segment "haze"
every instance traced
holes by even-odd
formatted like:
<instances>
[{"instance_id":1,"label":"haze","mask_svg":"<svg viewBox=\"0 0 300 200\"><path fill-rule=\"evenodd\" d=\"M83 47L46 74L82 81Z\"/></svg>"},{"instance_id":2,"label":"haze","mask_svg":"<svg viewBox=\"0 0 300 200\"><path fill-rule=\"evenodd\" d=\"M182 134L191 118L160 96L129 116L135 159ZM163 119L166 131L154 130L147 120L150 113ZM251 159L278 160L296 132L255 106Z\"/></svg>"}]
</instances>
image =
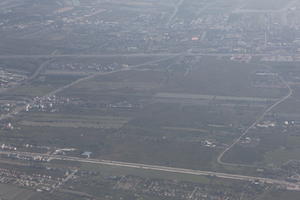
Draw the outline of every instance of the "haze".
<instances>
[{"instance_id":1,"label":"haze","mask_svg":"<svg viewBox=\"0 0 300 200\"><path fill-rule=\"evenodd\" d=\"M300 193L300 86L300 72L299 68L300 54L300 1L294 0L67 0L1 0L0 8L0 200L64 200L73 199L96 200L252 200L298 200Z\"/></svg>"}]
</instances>

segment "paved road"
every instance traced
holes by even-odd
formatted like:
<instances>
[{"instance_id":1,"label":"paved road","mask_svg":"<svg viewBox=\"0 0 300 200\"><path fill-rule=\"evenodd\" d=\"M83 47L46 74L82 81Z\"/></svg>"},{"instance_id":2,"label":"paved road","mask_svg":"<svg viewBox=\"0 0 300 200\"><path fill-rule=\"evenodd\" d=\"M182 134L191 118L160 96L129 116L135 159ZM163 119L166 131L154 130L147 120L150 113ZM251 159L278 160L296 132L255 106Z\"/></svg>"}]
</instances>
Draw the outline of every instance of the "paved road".
<instances>
[{"instance_id":1,"label":"paved road","mask_svg":"<svg viewBox=\"0 0 300 200\"><path fill-rule=\"evenodd\" d=\"M178 12L180 7L182 6L185 1L186 0L179 0L177 4L175 6L174 10L167 23L167 26L168 28L176 16Z\"/></svg>"},{"instance_id":2,"label":"paved road","mask_svg":"<svg viewBox=\"0 0 300 200\"><path fill-rule=\"evenodd\" d=\"M242 166L242 164L229 163L227 162L222 161L222 159L226 153L230 151L234 146L240 142L242 138L248 134L250 130L256 126L267 114L280 104L288 99L293 95L293 91L289 84L280 76L278 74L278 77L281 81L286 87L289 91L288 94L277 101L269 107L256 119L254 123L249 126L242 134L239 138L238 138L228 147L219 155L217 159L218 163L223 165L238 166Z\"/></svg>"},{"instance_id":3,"label":"paved road","mask_svg":"<svg viewBox=\"0 0 300 200\"><path fill-rule=\"evenodd\" d=\"M287 189L300 191L300 184L292 183L282 180L258 177L240 175L236 174L232 174L224 173L209 171L196 170L180 168L161 166L157 165L153 165L134 163L114 161L97 159L91 159L75 157L59 155L52 155L37 153L24 152L8 151L0 151L1 156L2 155L17 154L21 156L32 157L43 157L49 160L57 160L72 161L84 163L89 163L103 165L123 167L130 168L147 170L168 172L180 174L185 174L201 176L209 176L227 179L247 181L255 182L259 181L263 183L273 184L280 185L287 188Z\"/></svg>"},{"instance_id":4,"label":"paved road","mask_svg":"<svg viewBox=\"0 0 300 200\"><path fill-rule=\"evenodd\" d=\"M32 75L25 80L20 82L12 87L6 88L1 88L0 90L0 94L5 92L11 89L18 87L23 84L27 83L33 80L40 74L42 70L46 68L47 66L51 61L52 60L46 60L48 61L44 61L36 70Z\"/></svg>"},{"instance_id":5,"label":"paved road","mask_svg":"<svg viewBox=\"0 0 300 200\"><path fill-rule=\"evenodd\" d=\"M242 55L244 54L232 53L198 53L186 52L183 52L179 53L142 53L122 54L60 54L56 55L48 54L41 55L43 54L37 55L0 55L0 59L15 59L30 58L34 59L45 58L100 58L121 57L154 57L175 56L229 56L238 55ZM265 53L263 54L250 54L248 55L255 56L273 56L277 55L278 57L278 54L271 54ZM297 56L300 54L288 54L288 56Z\"/></svg>"},{"instance_id":6,"label":"paved road","mask_svg":"<svg viewBox=\"0 0 300 200\"><path fill-rule=\"evenodd\" d=\"M48 60L44 62L38 67L38 69L25 81L27 82L33 80L40 75L41 72L50 64L52 60Z\"/></svg>"},{"instance_id":7,"label":"paved road","mask_svg":"<svg viewBox=\"0 0 300 200\"><path fill-rule=\"evenodd\" d=\"M48 97L54 95L67 89L79 83L93 78L97 76L110 74L123 71L127 71L138 68L139 67L147 65L152 64L166 60L173 58L173 56L169 56L171 57L166 57L154 60L140 64L131 66L126 68L122 68L118 70L108 72L104 72L94 73L92 75L84 77L73 82L69 84L63 86L43 96L44 97ZM23 105L25 106L19 106L15 108L12 112L0 116L0 121L3 120L11 118L15 115L16 115L25 110L26 110L27 105ZM33 100L28 103L30 105L34 104ZM43 65L41 68L43 69Z\"/></svg>"}]
</instances>

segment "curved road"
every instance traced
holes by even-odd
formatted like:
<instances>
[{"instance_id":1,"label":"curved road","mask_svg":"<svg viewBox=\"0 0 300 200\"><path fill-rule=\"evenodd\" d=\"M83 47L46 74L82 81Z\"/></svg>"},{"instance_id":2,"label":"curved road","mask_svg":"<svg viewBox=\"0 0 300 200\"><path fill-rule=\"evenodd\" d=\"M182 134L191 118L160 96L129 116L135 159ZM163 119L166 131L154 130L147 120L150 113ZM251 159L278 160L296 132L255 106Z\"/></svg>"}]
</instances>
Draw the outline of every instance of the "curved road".
<instances>
[{"instance_id":1,"label":"curved road","mask_svg":"<svg viewBox=\"0 0 300 200\"><path fill-rule=\"evenodd\" d=\"M289 91L288 94L277 101L269 107L256 119L254 123L253 123L244 131L240 137L239 137L228 147L219 155L217 159L218 163L223 165L238 166L242 166L243 164L228 163L223 161L222 160L222 159L226 153L230 151L234 146L240 142L243 137L247 135L249 131L257 125L267 114L280 104L288 99L293 95L293 91L289 84L284 80L281 76L277 75L278 77L281 81L286 87Z\"/></svg>"}]
</instances>

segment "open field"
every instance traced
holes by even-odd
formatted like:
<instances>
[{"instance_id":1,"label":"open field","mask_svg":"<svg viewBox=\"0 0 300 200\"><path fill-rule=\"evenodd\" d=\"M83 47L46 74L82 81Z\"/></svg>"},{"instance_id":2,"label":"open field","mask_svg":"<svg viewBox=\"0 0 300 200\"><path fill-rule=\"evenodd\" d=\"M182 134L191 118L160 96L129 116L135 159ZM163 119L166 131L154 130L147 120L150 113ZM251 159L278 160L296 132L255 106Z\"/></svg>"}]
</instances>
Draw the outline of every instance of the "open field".
<instances>
[{"instance_id":1,"label":"open field","mask_svg":"<svg viewBox=\"0 0 300 200\"><path fill-rule=\"evenodd\" d=\"M24 84L16 88L13 88L7 91L2 93L4 99L5 96L13 97L13 96L17 98L20 97L27 97L31 98L39 96L43 96L60 87L76 80L80 78L82 76L64 75L60 75L51 75L42 77L38 80L32 81L34 82Z\"/></svg>"},{"instance_id":2,"label":"open field","mask_svg":"<svg viewBox=\"0 0 300 200\"><path fill-rule=\"evenodd\" d=\"M67 148L76 148L78 152L91 151L93 157L115 160L199 169L217 169L216 158L221 151L237 137L242 129L250 124L261 111L260 107L251 106L258 103L261 107L269 105L269 99L278 98L284 91L276 88L272 89L253 88L251 79L254 72L263 66L251 64L246 65L228 61L224 62L210 57L206 57L200 60L196 57L188 60L194 62L191 67L180 58L164 60L153 64L146 64L139 69L130 70L104 74L87 79L66 89L59 92L57 96L76 100L76 103L59 107L55 114L48 111L22 112L12 124L17 128L11 131L4 130L3 141L19 143L39 144L52 147ZM56 76L52 75L31 84L36 85L44 84L57 87L72 79L68 75L66 80L61 79L66 75ZM159 95L182 99L177 102L156 102L157 94ZM197 100L203 99L207 102L200 104L184 104L183 96ZM217 79L222 79L225 84L217 84ZM218 101L208 101L212 98ZM217 103L222 100L222 104Z\"/></svg>"},{"instance_id":3,"label":"open field","mask_svg":"<svg viewBox=\"0 0 300 200\"><path fill-rule=\"evenodd\" d=\"M35 192L30 190L24 189L22 189L18 187L12 185L0 184L0 197L1 199L14 200L30 200L34 196Z\"/></svg>"},{"instance_id":4,"label":"open field","mask_svg":"<svg viewBox=\"0 0 300 200\"><path fill-rule=\"evenodd\" d=\"M84 191L91 195L100 196L105 195L109 196L124 195L129 191L133 190L145 199L151 198L152 199L161 199L160 190L152 191L150 190L152 183L163 188L165 184L169 188L176 188L177 192L182 191L182 185L185 185L184 190L187 196L190 196L194 193L196 193L195 188L199 188L199 192L203 191L209 192L211 188L226 188L227 194L225 195L238 195L239 191L234 189L232 186L237 184L242 188L248 188L246 192L244 189L245 194L251 191L252 197L257 195L263 191L265 186L256 186L253 184L249 184L242 181L233 181L212 177L193 176L176 174L167 172L154 172L150 170L136 169L125 168L127 167L122 168L115 166L110 167L91 164L80 164L79 168L85 171L89 171L94 173L93 177L86 175L81 176L78 180L69 183L66 187L69 185L73 185L78 191ZM149 188L148 192L143 193L143 187ZM58 166L62 164L60 161L55 161ZM93 181L93 185L89 184L90 179ZM110 190L112 186L114 190ZM117 189L118 192L113 192ZM163 191L169 191L167 189ZM126 194L130 196L130 193ZM229 193L233 192L233 194Z\"/></svg>"},{"instance_id":5,"label":"open field","mask_svg":"<svg viewBox=\"0 0 300 200\"><path fill-rule=\"evenodd\" d=\"M245 6L243 7L244 9L261 10L279 10L286 7L290 3L294 1L295 0L252 0L250 1L245 1Z\"/></svg>"},{"instance_id":6,"label":"open field","mask_svg":"<svg viewBox=\"0 0 300 200\"><path fill-rule=\"evenodd\" d=\"M45 114L41 115L37 114L33 114L33 115L26 116L26 120L21 121L20 123L21 125L30 126L44 126L61 127L68 128L66 127L75 128L80 128L78 127L87 128L102 128L104 129L111 128L115 129L120 128L130 120L130 119L126 118L109 116L81 116L73 115Z\"/></svg>"},{"instance_id":7,"label":"open field","mask_svg":"<svg viewBox=\"0 0 300 200\"><path fill-rule=\"evenodd\" d=\"M270 121L274 123L275 127L265 127L263 128L255 127L244 137L249 137L250 140L255 139L255 142L249 142L249 144L238 143L225 157L229 162L234 163L244 164L252 166L258 166L281 167L290 161L295 160L299 160L300 144L298 129L300 120L298 113L299 113L299 103L298 99L299 95L299 86L291 84L291 89L292 95L285 101L281 103L261 120L264 123ZM293 76L297 76L300 72L296 69ZM281 68L282 72L285 76L286 69Z\"/></svg>"},{"instance_id":8,"label":"open field","mask_svg":"<svg viewBox=\"0 0 300 200\"><path fill-rule=\"evenodd\" d=\"M169 60L168 63L164 62L158 63L159 65L154 67L155 71L130 71L111 74L104 77L100 76L77 85L64 92L64 94L72 95L75 92L88 92L93 89L94 90L89 93L102 92L110 90L117 92L119 90L128 88L126 91L129 96L134 92L137 95L148 93L184 93L198 95L227 96L268 99L271 98L279 98L284 92L284 90L273 88L259 88L253 87L252 83L253 81L251 77L256 70L264 69L263 66L251 64L242 65L234 62L219 60L209 57L205 57L200 60L195 59L195 64L189 67L188 64L177 64L178 60ZM189 68L191 68L190 72L186 74L186 73ZM148 66L148 68L153 68L153 66Z\"/></svg>"},{"instance_id":9,"label":"open field","mask_svg":"<svg viewBox=\"0 0 300 200\"><path fill-rule=\"evenodd\" d=\"M260 98L250 97L242 97L226 96L222 96L204 95L188 94L184 93L157 93L155 96L155 97L160 98L174 98L185 99L189 99L208 100L221 100L234 101L238 101L255 102L261 102L274 101L275 99Z\"/></svg>"},{"instance_id":10,"label":"open field","mask_svg":"<svg viewBox=\"0 0 300 200\"><path fill-rule=\"evenodd\" d=\"M279 190L275 188L272 188L268 190L263 194L259 196L261 197L256 198L259 200L279 200L284 199L293 200L297 200L299 197L299 192L290 191L280 190Z\"/></svg>"},{"instance_id":11,"label":"open field","mask_svg":"<svg viewBox=\"0 0 300 200\"><path fill-rule=\"evenodd\" d=\"M254 64L241 64L229 61L222 61L208 56L201 59L195 58L188 59L192 64L183 62L181 58L166 59L156 63L147 60L145 65L135 69L101 74L85 79L57 93L58 98L66 98L70 100L70 104L62 105L52 114L49 110L29 112L22 112L12 123L15 128L14 130L3 130L3 142L14 143L19 145L23 143L44 145L54 148L76 148L75 154L80 154L85 151L92 152L92 157L114 160L198 169L235 170L220 167L216 162L219 153L235 139L245 127L249 126L262 110L285 93L285 89L277 88L257 88L253 86L253 74L265 67ZM42 74L40 79L33 81L28 87L46 86L56 88L78 79L79 77L67 75L46 75ZM198 104L192 104L186 103L186 99L202 102ZM157 101L158 98L163 99L179 99L176 101ZM251 158L246 156L245 151L241 151L240 156ZM217 84L220 79L224 80L224 84ZM240 157L233 156L233 161ZM42 90L41 95L47 93ZM140 63L133 60L132 63Z\"/></svg>"},{"instance_id":12,"label":"open field","mask_svg":"<svg viewBox=\"0 0 300 200\"><path fill-rule=\"evenodd\" d=\"M176 131L181 131L194 132L206 133L210 132L204 129L189 128L181 127L163 127L163 129L173 131L171 130Z\"/></svg>"},{"instance_id":13,"label":"open field","mask_svg":"<svg viewBox=\"0 0 300 200\"><path fill-rule=\"evenodd\" d=\"M297 200L300 194L300 81L299 0L164 0L160 1L140 0L1 0L0 8L0 200L209 200Z\"/></svg>"}]
</instances>

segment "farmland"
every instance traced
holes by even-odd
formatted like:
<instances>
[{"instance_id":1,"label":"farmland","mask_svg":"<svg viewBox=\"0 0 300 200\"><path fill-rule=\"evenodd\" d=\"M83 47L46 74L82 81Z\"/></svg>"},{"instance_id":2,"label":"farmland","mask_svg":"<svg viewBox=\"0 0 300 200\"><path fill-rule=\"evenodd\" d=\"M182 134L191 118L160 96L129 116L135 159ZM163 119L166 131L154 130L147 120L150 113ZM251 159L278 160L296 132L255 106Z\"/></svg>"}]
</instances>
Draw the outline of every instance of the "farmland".
<instances>
[{"instance_id":1,"label":"farmland","mask_svg":"<svg viewBox=\"0 0 300 200\"><path fill-rule=\"evenodd\" d=\"M160 1L138 0L60 0L51 1L29 0L1 0L0 5L0 192L0 200L60 200L73 199L96 200L238 200L299 199L300 183L300 77L299 2L292 0L164 0Z\"/></svg>"}]
</instances>

